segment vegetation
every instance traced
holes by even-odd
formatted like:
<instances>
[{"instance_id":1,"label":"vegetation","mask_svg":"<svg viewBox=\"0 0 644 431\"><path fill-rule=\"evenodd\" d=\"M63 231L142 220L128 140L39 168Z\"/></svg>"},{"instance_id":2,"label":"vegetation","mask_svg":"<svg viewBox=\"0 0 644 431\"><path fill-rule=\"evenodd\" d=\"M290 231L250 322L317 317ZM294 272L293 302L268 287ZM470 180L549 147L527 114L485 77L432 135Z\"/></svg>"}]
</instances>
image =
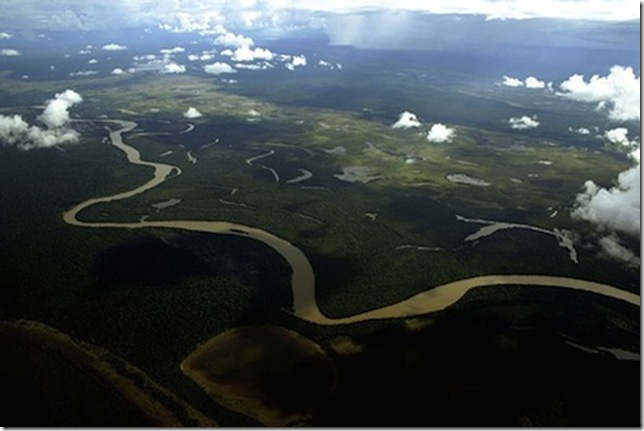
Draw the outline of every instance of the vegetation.
<instances>
[{"instance_id":1,"label":"vegetation","mask_svg":"<svg viewBox=\"0 0 644 431\"><path fill-rule=\"evenodd\" d=\"M604 122L598 114L546 94L528 97L478 80L465 89L458 77L411 67L409 80L394 79L388 71L332 79L318 71L288 83L271 72L236 87L202 76L138 75L70 81L24 81L0 77L2 105L33 120L37 111L24 106L38 103L71 86L85 97L72 116L129 119L140 125L123 139L141 151L143 159L176 165L183 173L134 198L92 206L80 214L81 220L117 222L147 220L221 220L257 227L290 241L305 253L315 270L317 299L323 312L336 318L392 304L437 285L472 276L490 274L545 274L583 278L639 292L639 269L617 268L589 245L578 244L579 264L572 262L553 237L532 231L503 231L470 244L464 239L480 227L457 220L456 215L593 234L591 228L569 217L576 195L587 178L608 187L630 162L597 138L574 135L566 128ZM204 341L246 325L279 325L304 335L332 353L335 340L349 338L361 347L355 355L330 355L339 377L337 394L311 408L296 408L291 418L311 417L306 424L380 426L447 424L474 425L615 425L614 416L631 425L636 422L626 395L617 397L626 404L613 415L602 416L596 404L622 392L631 395L639 371L633 362L581 351L562 341L559 329L593 347L609 340L638 352L638 314L611 301L553 290L500 288L470 293L462 302L410 333L400 320L327 328L314 327L286 313L291 304L290 271L283 259L266 246L246 238L166 230L87 229L64 224L61 213L79 202L132 189L151 178L151 169L129 164L119 150L106 144L104 124L73 123L83 136L79 144L26 152L0 147L0 199L3 217L0 227L0 271L2 278L0 320L34 319L110 352L109 367L172 413L172 421L160 422L135 410L124 414L125 425L216 423L246 426L275 422L263 415L266 401L230 411L219 390L215 401L178 368ZM44 413L37 425L108 425L103 418L128 406L72 366L62 348L48 364L27 333L10 337L1 359L5 378L19 368L20 379L33 371L15 364L28 359L60 374L42 395L42 402L54 407L62 395L87 384L87 403L106 403L111 407L94 418L83 417L73 424ZM221 371L221 362L214 367L219 376L237 372L252 386L258 372L292 365L300 351L278 343L270 332L242 344L271 352L271 362L258 361L249 369ZM413 108L426 125L440 121L457 130L452 143L428 143L425 127L406 131L390 128L400 112ZM367 167L381 178L365 183L343 181L334 176L349 166ZM544 125L533 131L518 132L507 127L507 117L536 114ZM449 182L446 176L461 173L490 182L489 188ZM278 411L294 403L293 393L277 394L262 387L260 392L280 400ZM197 107L204 117L188 120L181 117L189 105ZM301 183L288 183L301 168L314 175ZM175 198L181 203L158 210L152 205ZM181 399L203 413L201 420L187 411ZM249 165L246 160L271 150L275 153ZM174 393L148 387L151 379ZM356 399L367 400L368 412L358 409ZM593 408L590 417L580 415L586 403ZM423 400L414 398L411 387L423 392ZM59 338L46 331L37 340ZM139 367L148 377L125 371ZM196 125L192 132L182 133L189 123ZM263 166L276 170L279 181ZM8 380L12 387L25 381Z\"/></svg>"}]
</instances>

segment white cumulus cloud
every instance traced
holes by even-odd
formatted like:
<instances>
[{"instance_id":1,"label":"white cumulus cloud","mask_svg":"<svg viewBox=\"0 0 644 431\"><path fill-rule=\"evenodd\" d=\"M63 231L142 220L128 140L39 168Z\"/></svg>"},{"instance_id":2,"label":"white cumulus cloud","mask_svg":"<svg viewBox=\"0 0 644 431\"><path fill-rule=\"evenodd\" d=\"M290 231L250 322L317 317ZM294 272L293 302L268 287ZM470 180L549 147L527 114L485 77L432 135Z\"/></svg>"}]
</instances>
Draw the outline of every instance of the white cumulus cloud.
<instances>
[{"instance_id":1,"label":"white cumulus cloud","mask_svg":"<svg viewBox=\"0 0 644 431\"><path fill-rule=\"evenodd\" d=\"M264 70L268 68L269 67L265 64L256 64L240 63L236 63L234 67L238 69L255 70Z\"/></svg>"},{"instance_id":2,"label":"white cumulus cloud","mask_svg":"<svg viewBox=\"0 0 644 431\"><path fill-rule=\"evenodd\" d=\"M77 142L80 135L75 130L66 128L50 129L42 129L36 126L31 126L28 131L28 141L20 146L23 149L28 150L36 148L43 148L50 147L61 144Z\"/></svg>"},{"instance_id":3,"label":"white cumulus cloud","mask_svg":"<svg viewBox=\"0 0 644 431\"><path fill-rule=\"evenodd\" d=\"M285 55L280 55L280 59L287 61L284 66L288 69L292 71L296 69L296 67L306 66L307 62L305 55L297 55L293 56Z\"/></svg>"},{"instance_id":4,"label":"white cumulus cloud","mask_svg":"<svg viewBox=\"0 0 644 431\"><path fill-rule=\"evenodd\" d=\"M187 68L183 65L178 64L174 62L170 62L165 64L161 73L170 74L174 74L185 73Z\"/></svg>"},{"instance_id":5,"label":"white cumulus cloud","mask_svg":"<svg viewBox=\"0 0 644 431\"><path fill-rule=\"evenodd\" d=\"M34 125L30 125L19 115L8 116L0 115L0 139L3 145L17 145L19 149L26 150L36 148L49 147L64 143L76 142L79 138L79 134L74 130L66 127L69 120L69 108L78 103L82 102L82 97L74 91L69 89L62 93L56 94L55 98L47 101L45 109L38 119L46 125L46 129Z\"/></svg>"},{"instance_id":6,"label":"white cumulus cloud","mask_svg":"<svg viewBox=\"0 0 644 431\"><path fill-rule=\"evenodd\" d=\"M533 88L537 89L540 88L545 88L546 85L544 81L539 80L536 78L532 76L531 76L525 79L525 86L528 88Z\"/></svg>"},{"instance_id":7,"label":"white cumulus cloud","mask_svg":"<svg viewBox=\"0 0 644 431\"><path fill-rule=\"evenodd\" d=\"M392 128L406 128L417 127L421 126L421 124L417 117L414 113L408 111L404 111L404 112L400 114L399 119L392 126Z\"/></svg>"},{"instance_id":8,"label":"white cumulus cloud","mask_svg":"<svg viewBox=\"0 0 644 431\"><path fill-rule=\"evenodd\" d=\"M588 128L582 127L575 129L574 130L571 126L567 129L572 132L574 132L581 135L588 135L590 134L590 130Z\"/></svg>"},{"instance_id":9,"label":"white cumulus cloud","mask_svg":"<svg viewBox=\"0 0 644 431\"><path fill-rule=\"evenodd\" d=\"M617 128L605 131L603 136L611 142L628 148L632 148L637 146L640 144L636 141L630 141L628 137L628 129L621 127L617 127Z\"/></svg>"},{"instance_id":10,"label":"white cumulus cloud","mask_svg":"<svg viewBox=\"0 0 644 431\"><path fill-rule=\"evenodd\" d=\"M6 39L10 39L12 36L11 34L4 32L0 32L0 40Z\"/></svg>"},{"instance_id":11,"label":"white cumulus cloud","mask_svg":"<svg viewBox=\"0 0 644 431\"><path fill-rule=\"evenodd\" d=\"M570 77L560 85L561 92L556 94L573 100L590 103L597 103L597 109L608 108L608 117L612 120L619 121L640 120L640 77L636 76L632 68L616 65L611 67L608 76L593 75L587 82L583 75L575 74Z\"/></svg>"},{"instance_id":12,"label":"white cumulus cloud","mask_svg":"<svg viewBox=\"0 0 644 431\"><path fill-rule=\"evenodd\" d=\"M185 118L197 118L202 117L202 113L197 110L197 109L193 107L189 107L186 112L182 113Z\"/></svg>"},{"instance_id":13,"label":"white cumulus cloud","mask_svg":"<svg viewBox=\"0 0 644 431\"><path fill-rule=\"evenodd\" d=\"M13 144L17 143L23 139L25 134L29 127L29 125L24 121L20 115L6 116L0 114L0 141L5 142L9 144Z\"/></svg>"},{"instance_id":14,"label":"white cumulus cloud","mask_svg":"<svg viewBox=\"0 0 644 431\"><path fill-rule=\"evenodd\" d=\"M444 125L440 123L435 123L428 132L427 139L430 142L439 143L448 142L452 140L455 135L455 130Z\"/></svg>"},{"instance_id":15,"label":"white cumulus cloud","mask_svg":"<svg viewBox=\"0 0 644 431\"><path fill-rule=\"evenodd\" d=\"M577 195L576 204L571 214L573 218L589 221L604 229L622 232L633 235L640 235L640 164L637 165L619 174L616 185L609 189L598 186L591 180L586 181L583 192Z\"/></svg>"},{"instance_id":16,"label":"white cumulus cloud","mask_svg":"<svg viewBox=\"0 0 644 431\"><path fill-rule=\"evenodd\" d=\"M56 94L54 99L48 101L44 111L39 118L42 121L50 128L61 127L69 121L69 108L78 103L82 102L82 97L75 91L68 89L62 93Z\"/></svg>"},{"instance_id":17,"label":"white cumulus cloud","mask_svg":"<svg viewBox=\"0 0 644 431\"><path fill-rule=\"evenodd\" d=\"M119 51L128 49L127 46L120 45L112 43L111 43L103 46L102 49L106 51Z\"/></svg>"},{"instance_id":18,"label":"white cumulus cloud","mask_svg":"<svg viewBox=\"0 0 644 431\"><path fill-rule=\"evenodd\" d=\"M116 68L111 71L112 76L113 75L122 75L126 72L122 69L120 68Z\"/></svg>"},{"instance_id":19,"label":"white cumulus cloud","mask_svg":"<svg viewBox=\"0 0 644 431\"><path fill-rule=\"evenodd\" d=\"M220 35L213 40L215 44L229 47L238 48L242 46L253 46L254 42L252 38L244 36L240 34L237 35L231 32L227 32Z\"/></svg>"},{"instance_id":20,"label":"white cumulus cloud","mask_svg":"<svg viewBox=\"0 0 644 431\"><path fill-rule=\"evenodd\" d=\"M203 66L204 71L209 74L217 75L231 73L236 73L236 70L227 63L219 62L215 62L215 63Z\"/></svg>"},{"instance_id":21,"label":"white cumulus cloud","mask_svg":"<svg viewBox=\"0 0 644 431\"><path fill-rule=\"evenodd\" d=\"M178 46L173 48L167 49L161 49L160 52L161 54L166 55L172 54L185 52L185 48Z\"/></svg>"},{"instance_id":22,"label":"white cumulus cloud","mask_svg":"<svg viewBox=\"0 0 644 431\"><path fill-rule=\"evenodd\" d=\"M292 60L291 64L296 67L301 66L305 66L307 65L307 61L305 56L303 55L294 55Z\"/></svg>"},{"instance_id":23,"label":"white cumulus cloud","mask_svg":"<svg viewBox=\"0 0 644 431\"><path fill-rule=\"evenodd\" d=\"M510 77L504 75L503 78L502 85L512 87L520 87L524 85L523 81L519 79Z\"/></svg>"},{"instance_id":24,"label":"white cumulus cloud","mask_svg":"<svg viewBox=\"0 0 644 431\"><path fill-rule=\"evenodd\" d=\"M13 49L1 49L0 52L0 56L19 56L21 55L20 51Z\"/></svg>"},{"instance_id":25,"label":"white cumulus cloud","mask_svg":"<svg viewBox=\"0 0 644 431\"><path fill-rule=\"evenodd\" d=\"M246 45L243 45L235 50L231 58L233 61L240 62L249 62L257 60L265 60L269 61L274 58L274 54L270 50L262 48L255 48L253 49Z\"/></svg>"},{"instance_id":26,"label":"white cumulus cloud","mask_svg":"<svg viewBox=\"0 0 644 431\"><path fill-rule=\"evenodd\" d=\"M639 258L620 244L616 233L622 233L635 236L640 236L640 197L641 185L640 144L637 139L631 141L628 136L628 130L622 126L604 132L603 137L609 141L629 151L629 155L635 165L619 174L614 185L609 188L601 187L591 180L585 182L583 191L577 195L575 205L570 213L573 219L589 221L597 226L600 231L608 231L609 235L599 241L605 254L615 259L623 261L632 266L639 263Z\"/></svg>"},{"instance_id":27,"label":"white cumulus cloud","mask_svg":"<svg viewBox=\"0 0 644 431\"><path fill-rule=\"evenodd\" d=\"M538 127L540 123L537 120L536 116L531 117L525 116L520 117L513 117L508 120L508 124L510 125L512 129L521 130L527 129L534 128Z\"/></svg>"},{"instance_id":28,"label":"white cumulus cloud","mask_svg":"<svg viewBox=\"0 0 644 431\"><path fill-rule=\"evenodd\" d=\"M619 145L628 151L629 151L629 156L636 162L640 163L640 142L636 139L631 141L628 137L628 129L621 127L619 127L614 129L608 130L604 132L604 137L613 143Z\"/></svg>"},{"instance_id":29,"label":"white cumulus cloud","mask_svg":"<svg viewBox=\"0 0 644 431\"><path fill-rule=\"evenodd\" d=\"M524 81L520 79L511 77L504 75L502 80L501 85L511 87L521 87L525 86L527 88L533 89L544 88L546 87L546 83L532 76L530 76Z\"/></svg>"}]
</instances>

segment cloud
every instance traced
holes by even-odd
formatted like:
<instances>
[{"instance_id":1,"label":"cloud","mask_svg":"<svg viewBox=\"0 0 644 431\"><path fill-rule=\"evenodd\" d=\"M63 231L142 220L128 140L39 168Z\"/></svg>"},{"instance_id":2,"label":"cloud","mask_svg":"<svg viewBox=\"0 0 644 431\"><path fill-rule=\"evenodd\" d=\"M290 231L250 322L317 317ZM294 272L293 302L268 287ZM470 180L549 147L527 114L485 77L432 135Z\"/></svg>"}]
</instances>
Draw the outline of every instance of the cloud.
<instances>
[{"instance_id":1,"label":"cloud","mask_svg":"<svg viewBox=\"0 0 644 431\"><path fill-rule=\"evenodd\" d=\"M111 71L112 76L113 75L121 75L125 74L125 71L123 69L119 68L116 68Z\"/></svg>"},{"instance_id":2,"label":"cloud","mask_svg":"<svg viewBox=\"0 0 644 431\"><path fill-rule=\"evenodd\" d=\"M166 74L174 74L185 73L187 68L183 65L182 65L172 62L164 64L164 69L160 72Z\"/></svg>"},{"instance_id":3,"label":"cloud","mask_svg":"<svg viewBox=\"0 0 644 431\"><path fill-rule=\"evenodd\" d=\"M200 54L189 54L186 58L190 61L208 61L213 59L214 57L214 53L205 51ZM232 51L231 54L232 56Z\"/></svg>"},{"instance_id":4,"label":"cloud","mask_svg":"<svg viewBox=\"0 0 644 431\"><path fill-rule=\"evenodd\" d=\"M614 258L627 262L635 262L633 254L619 244L615 232L636 236L640 235L640 194L641 186L640 179L641 175L640 154L639 150L640 144L637 140L629 140L627 128L619 127L604 132L603 137L609 141L629 151L629 155L635 165L619 174L614 186L608 189L597 185L591 180L586 181L584 185L584 191L577 195L571 215L573 219L589 221L597 226L600 231L610 231L610 236L602 239L600 243L605 253Z\"/></svg>"},{"instance_id":5,"label":"cloud","mask_svg":"<svg viewBox=\"0 0 644 431\"><path fill-rule=\"evenodd\" d=\"M634 253L626 248L620 243L618 234L624 234L639 237L641 228L640 223L641 212L640 205L641 184L640 143L636 140L629 140L627 128L619 127L604 132L603 137L612 143L627 150L635 165L619 174L614 185L609 188L600 187L591 180L585 182L583 191L576 196L575 204L571 212L571 218L577 220L584 220L590 222L596 226L600 232L609 232L599 240L599 244L604 255L612 259L623 262L630 267L639 268L640 260Z\"/></svg>"},{"instance_id":6,"label":"cloud","mask_svg":"<svg viewBox=\"0 0 644 431\"><path fill-rule=\"evenodd\" d=\"M305 55L297 55L293 56L287 55L280 55L280 58L286 61L285 66L288 69L292 71L297 67L306 66L307 62Z\"/></svg>"},{"instance_id":7,"label":"cloud","mask_svg":"<svg viewBox=\"0 0 644 431\"><path fill-rule=\"evenodd\" d=\"M88 64L97 64L98 62L98 60L96 59L90 59L88 62Z\"/></svg>"},{"instance_id":8,"label":"cloud","mask_svg":"<svg viewBox=\"0 0 644 431\"><path fill-rule=\"evenodd\" d=\"M604 137L614 144L617 144L627 148L632 149L639 146L639 142L635 140L631 142L628 138L628 129L623 127L619 127L614 129L608 130L604 132Z\"/></svg>"},{"instance_id":9,"label":"cloud","mask_svg":"<svg viewBox=\"0 0 644 431\"><path fill-rule=\"evenodd\" d=\"M550 18L580 20L615 21L640 21L639 3L632 0L588 0L584 1L572 0L460 0L438 1L398 0L328 0L315 2L296 0L196 0L152 1L114 0L108 2L95 0L75 1L70 0L64 1L21 0L4 9L0 15L0 25L8 28L62 30L113 30L128 27L157 27L170 31L193 31L205 34L220 34L216 26L224 24L237 28L261 29L309 27L324 28L325 20L318 12L340 15L349 12L372 10L382 11L390 15L402 12L420 12L434 14L467 15L483 16L489 19L506 19Z\"/></svg>"},{"instance_id":10,"label":"cloud","mask_svg":"<svg viewBox=\"0 0 644 431\"><path fill-rule=\"evenodd\" d=\"M577 195L576 203L570 215L575 219L590 221L601 229L617 231L633 235L639 235L640 231L640 164L637 165L619 174L616 185L608 189L599 186L590 180L585 182L583 192Z\"/></svg>"},{"instance_id":11,"label":"cloud","mask_svg":"<svg viewBox=\"0 0 644 431\"><path fill-rule=\"evenodd\" d=\"M599 243L604 253L611 258L626 263L628 266L638 268L642 261L631 251L620 244L619 239L616 235L612 234L599 239Z\"/></svg>"},{"instance_id":12,"label":"cloud","mask_svg":"<svg viewBox=\"0 0 644 431\"><path fill-rule=\"evenodd\" d=\"M12 35L8 33L4 32L0 32L0 40L7 39L13 38L12 37Z\"/></svg>"},{"instance_id":13,"label":"cloud","mask_svg":"<svg viewBox=\"0 0 644 431\"><path fill-rule=\"evenodd\" d=\"M636 139L631 141L628 137L628 130L622 127L618 127L604 132L604 137L612 143L619 145L628 151L631 159L638 163L640 162L640 142Z\"/></svg>"},{"instance_id":14,"label":"cloud","mask_svg":"<svg viewBox=\"0 0 644 431\"><path fill-rule=\"evenodd\" d=\"M519 79L510 77L504 75L503 78L502 85L512 87L519 87L524 85L523 81Z\"/></svg>"},{"instance_id":15,"label":"cloud","mask_svg":"<svg viewBox=\"0 0 644 431\"><path fill-rule=\"evenodd\" d=\"M382 9L392 11L413 11L437 14L461 14L484 15L488 20L497 19L503 20L509 19L554 18L558 19L615 21L638 20L640 15L637 2L626 0L604 1L550 0L542 0L538 2L527 0L461 0L439 1L398 0L356 0L349 2L342 0L327 0L323 2L299 2L295 0L278 2L295 8L316 11L346 12L351 10Z\"/></svg>"},{"instance_id":16,"label":"cloud","mask_svg":"<svg viewBox=\"0 0 644 431\"><path fill-rule=\"evenodd\" d=\"M231 32L226 32L226 33L219 35L214 41L215 44L230 47L239 48L243 46L253 46L254 42L252 38L244 36L240 34L237 35Z\"/></svg>"},{"instance_id":17,"label":"cloud","mask_svg":"<svg viewBox=\"0 0 644 431\"><path fill-rule=\"evenodd\" d=\"M1 49L0 52L0 56L20 56L21 54L18 50L12 49Z\"/></svg>"},{"instance_id":18,"label":"cloud","mask_svg":"<svg viewBox=\"0 0 644 431\"><path fill-rule=\"evenodd\" d=\"M455 135L455 130L444 125L440 123L435 123L428 132L427 139L429 142L442 143L451 141Z\"/></svg>"},{"instance_id":19,"label":"cloud","mask_svg":"<svg viewBox=\"0 0 644 431\"><path fill-rule=\"evenodd\" d=\"M531 117L525 116L520 117L513 117L508 120L508 125L509 123L512 129L521 130L527 129L534 128L538 127L540 123L537 120L536 116Z\"/></svg>"},{"instance_id":20,"label":"cloud","mask_svg":"<svg viewBox=\"0 0 644 431\"><path fill-rule=\"evenodd\" d=\"M236 70L226 63L220 62L215 62L215 63L203 66L204 71L209 74L217 75L229 73L236 73Z\"/></svg>"},{"instance_id":21,"label":"cloud","mask_svg":"<svg viewBox=\"0 0 644 431\"><path fill-rule=\"evenodd\" d=\"M161 48L160 53L165 55L178 53L185 52L185 48L178 46L170 49L162 49Z\"/></svg>"},{"instance_id":22,"label":"cloud","mask_svg":"<svg viewBox=\"0 0 644 431\"><path fill-rule=\"evenodd\" d=\"M186 112L182 113L185 118L191 118L189 119L202 117L202 113L200 113L197 109L193 107L189 107Z\"/></svg>"},{"instance_id":23,"label":"cloud","mask_svg":"<svg viewBox=\"0 0 644 431\"><path fill-rule=\"evenodd\" d=\"M20 115L6 116L0 114L0 141L10 144L14 144L19 142L24 139L24 136L30 126L24 121Z\"/></svg>"},{"instance_id":24,"label":"cloud","mask_svg":"<svg viewBox=\"0 0 644 431\"><path fill-rule=\"evenodd\" d=\"M521 87L525 86L527 88L533 89L544 88L546 87L546 83L537 79L536 77L530 76L523 81L520 79L511 77L504 75L501 85L511 87Z\"/></svg>"},{"instance_id":25,"label":"cloud","mask_svg":"<svg viewBox=\"0 0 644 431\"><path fill-rule=\"evenodd\" d=\"M560 85L561 92L555 94L572 100L589 103L598 103L597 110L608 108L608 117L612 120L619 121L640 120L640 77L636 76L632 68L616 65L611 67L608 76L603 76L594 75L586 82L584 76L579 74L572 75Z\"/></svg>"},{"instance_id":26,"label":"cloud","mask_svg":"<svg viewBox=\"0 0 644 431\"><path fill-rule=\"evenodd\" d=\"M307 61L305 56L303 55L294 55L291 63L292 65L297 67L300 66L305 66L307 65Z\"/></svg>"},{"instance_id":27,"label":"cloud","mask_svg":"<svg viewBox=\"0 0 644 431\"><path fill-rule=\"evenodd\" d=\"M264 70L269 68L273 66L266 62L262 64L257 64L237 63L233 66L238 69L255 70Z\"/></svg>"},{"instance_id":28,"label":"cloud","mask_svg":"<svg viewBox=\"0 0 644 431\"><path fill-rule=\"evenodd\" d=\"M165 5L160 5L161 12L153 13L153 19L162 19L169 22L163 22L159 24L159 28L173 32L198 32L203 35L212 34L220 34L225 31L221 25L226 19L223 13L211 4L196 1L192 1L190 5L184 3L183 7L169 3L169 6ZM192 13L185 12L185 10L192 10ZM157 18L154 15L164 16Z\"/></svg>"},{"instance_id":29,"label":"cloud","mask_svg":"<svg viewBox=\"0 0 644 431\"><path fill-rule=\"evenodd\" d=\"M233 52L233 51L229 49L226 49L220 52L221 55L224 56L232 57L234 53Z\"/></svg>"},{"instance_id":30,"label":"cloud","mask_svg":"<svg viewBox=\"0 0 644 431\"><path fill-rule=\"evenodd\" d=\"M572 132L574 132L581 135L588 135L590 134L590 130L587 128L582 127L575 129L574 130L571 126L567 129Z\"/></svg>"},{"instance_id":31,"label":"cloud","mask_svg":"<svg viewBox=\"0 0 644 431\"><path fill-rule=\"evenodd\" d=\"M252 49L247 45L243 45L235 50L231 58L233 61L240 62L249 62L259 60L265 60L269 61L274 58L274 54L270 50L262 48L258 48Z\"/></svg>"},{"instance_id":32,"label":"cloud","mask_svg":"<svg viewBox=\"0 0 644 431\"><path fill-rule=\"evenodd\" d=\"M56 94L54 99L48 101L44 111L39 118L42 121L50 128L54 128L61 127L69 121L69 114L68 110L74 105L83 101L82 97L75 91L68 89L62 93Z\"/></svg>"},{"instance_id":33,"label":"cloud","mask_svg":"<svg viewBox=\"0 0 644 431\"><path fill-rule=\"evenodd\" d=\"M546 85L544 81L541 81L536 78L532 76L529 77L525 79L525 86L528 88L535 88L533 89L545 88Z\"/></svg>"},{"instance_id":34,"label":"cloud","mask_svg":"<svg viewBox=\"0 0 644 431\"><path fill-rule=\"evenodd\" d=\"M70 143L77 142L80 135L75 130L63 128L55 129L49 129L45 130L35 126L31 126L28 131L28 142L21 145L21 149L28 150L38 148L44 148L66 143Z\"/></svg>"},{"instance_id":35,"label":"cloud","mask_svg":"<svg viewBox=\"0 0 644 431\"><path fill-rule=\"evenodd\" d=\"M103 46L102 49L106 51L119 51L128 49L127 46L120 45L112 43L111 43Z\"/></svg>"},{"instance_id":36,"label":"cloud","mask_svg":"<svg viewBox=\"0 0 644 431\"><path fill-rule=\"evenodd\" d=\"M331 63L324 60L319 60L318 63L319 66L333 70L334 69L342 69L342 65L338 63L334 64Z\"/></svg>"},{"instance_id":37,"label":"cloud","mask_svg":"<svg viewBox=\"0 0 644 431\"><path fill-rule=\"evenodd\" d=\"M48 127L44 129L35 125L30 126L20 115L6 116L0 115L0 139L4 145L16 145L23 150L29 150L35 148L49 147L63 143L76 142L79 138L79 134L74 130L65 127L69 121L69 108L78 103L82 102L82 97L74 91L69 89L62 93L56 94L54 99L47 101L45 109L38 119Z\"/></svg>"},{"instance_id":38,"label":"cloud","mask_svg":"<svg viewBox=\"0 0 644 431\"><path fill-rule=\"evenodd\" d=\"M181 52L175 48L167 50L161 50L164 51L162 58L154 54L137 55L133 57L133 60L137 62L133 68L129 69L130 72L156 72L164 74L178 74L186 72L186 67L171 60L172 54L169 52Z\"/></svg>"},{"instance_id":39,"label":"cloud","mask_svg":"<svg viewBox=\"0 0 644 431\"><path fill-rule=\"evenodd\" d=\"M418 127L422 125L415 114L408 111L404 111L404 112L400 114L398 121L392 125L392 128L405 128Z\"/></svg>"}]
</instances>

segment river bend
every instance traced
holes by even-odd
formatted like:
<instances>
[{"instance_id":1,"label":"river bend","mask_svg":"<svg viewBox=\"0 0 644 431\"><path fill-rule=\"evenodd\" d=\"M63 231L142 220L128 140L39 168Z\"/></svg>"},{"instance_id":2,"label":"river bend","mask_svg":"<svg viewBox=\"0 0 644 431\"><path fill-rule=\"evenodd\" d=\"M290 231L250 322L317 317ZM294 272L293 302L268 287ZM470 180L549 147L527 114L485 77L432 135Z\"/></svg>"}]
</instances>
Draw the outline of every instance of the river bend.
<instances>
[{"instance_id":1,"label":"river bend","mask_svg":"<svg viewBox=\"0 0 644 431\"><path fill-rule=\"evenodd\" d=\"M110 202L130 198L158 186L173 176L180 175L182 171L179 167L168 164L142 160L138 150L123 142L123 134L131 131L137 127L137 122L114 120L83 120L94 122L104 122L118 124L121 128L109 132L111 143L125 154L130 164L151 167L155 170L153 176L149 181L134 189L108 196L92 198L78 204L63 214L64 221L70 225L102 229L108 228L127 229L163 228L241 236L254 239L268 245L286 260L292 270L291 285L293 300L292 313L299 318L315 324L324 325L348 324L377 319L390 319L416 316L443 310L454 304L472 289L505 285L544 286L570 289L610 297L636 306L640 306L640 296L612 286L574 278L537 275L487 275L460 280L438 286L410 297L395 304L353 315L337 318L327 317L318 307L315 295L315 275L310 262L301 250L289 242L269 232L257 228L224 221L184 220L156 221L141 220L137 222L93 222L83 221L78 218L80 212L96 204ZM270 152L250 160L268 156Z\"/></svg>"}]
</instances>

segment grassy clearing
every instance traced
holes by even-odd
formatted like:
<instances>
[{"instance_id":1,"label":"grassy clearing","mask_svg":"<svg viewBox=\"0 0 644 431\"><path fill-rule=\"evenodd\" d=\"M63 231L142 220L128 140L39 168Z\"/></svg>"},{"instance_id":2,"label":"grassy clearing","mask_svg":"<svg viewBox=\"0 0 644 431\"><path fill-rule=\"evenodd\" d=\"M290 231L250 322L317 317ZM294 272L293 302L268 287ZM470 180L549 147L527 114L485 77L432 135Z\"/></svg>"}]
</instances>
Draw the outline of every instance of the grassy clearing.
<instances>
[{"instance_id":1,"label":"grassy clearing","mask_svg":"<svg viewBox=\"0 0 644 431\"><path fill-rule=\"evenodd\" d=\"M209 340L200 346L183 361L181 367L184 373L196 382L219 403L256 419L265 425L273 427L305 422L310 419L316 409L329 395L335 385L336 371L332 362L318 345L295 332L280 327L268 326L251 326L232 329Z\"/></svg>"}]
</instances>

